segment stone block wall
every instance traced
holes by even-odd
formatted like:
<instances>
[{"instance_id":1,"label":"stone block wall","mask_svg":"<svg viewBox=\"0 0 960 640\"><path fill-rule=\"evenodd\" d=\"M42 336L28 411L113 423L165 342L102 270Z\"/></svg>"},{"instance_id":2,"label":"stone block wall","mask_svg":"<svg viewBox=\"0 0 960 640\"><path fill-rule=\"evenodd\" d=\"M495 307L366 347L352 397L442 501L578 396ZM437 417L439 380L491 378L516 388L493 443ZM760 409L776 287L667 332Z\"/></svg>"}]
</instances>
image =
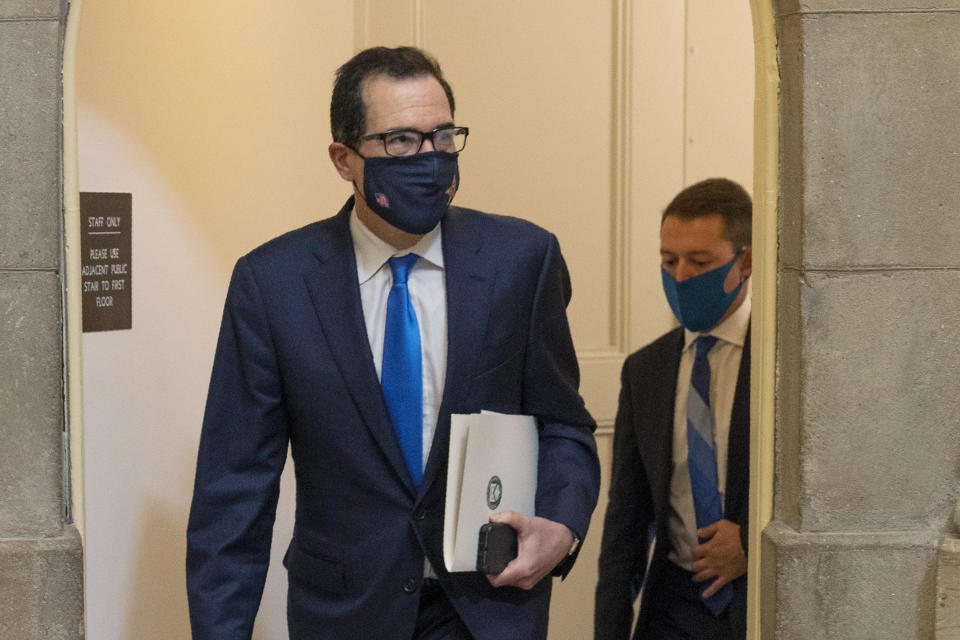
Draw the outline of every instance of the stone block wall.
<instances>
[{"instance_id":1,"label":"stone block wall","mask_svg":"<svg viewBox=\"0 0 960 640\"><path fill-rule=\"evenodd\" d=\"M937 550L960 491L960 392L960 95L960 2L944 0L918 3L889 0L778 2L776 14L781 72L781 196L779 224L776 468L774 521L764 533L764 639L904 640L933 638L936 616Z\"/></svg>"},{"instance_id":2,"label":"stone block wall","mask_svg":"<svg viewBox=\"0 0 960 640\"><path fill-rule=\"evenodd\" d=\"M62 640L83 638L83 601L82 544L66 510L64 406L62 315L63 306L61 172L61 50L66 4L58 0L0 0L0 337L0 543L0 638Z\"/></svg>"},{"instance_id":3,"label":"stone block wall","mask_svg":"<svg viewBox=\"0 0 960 640\"><path fill-rule=\"evenodd\" d=\"M763 539L763 639L927 640L950 624L952 612L935 610L938 602L957 603L953 565L943 559L950 514L960 493L960 321L960 0L774 0L781 74L781 124L775 513ZM61 42L67 6L65 0L0 0L0 632L0 636L19 640L83 638L82 543L65 510L63 379L61 225Z\"/></svg>"}]
</instances>

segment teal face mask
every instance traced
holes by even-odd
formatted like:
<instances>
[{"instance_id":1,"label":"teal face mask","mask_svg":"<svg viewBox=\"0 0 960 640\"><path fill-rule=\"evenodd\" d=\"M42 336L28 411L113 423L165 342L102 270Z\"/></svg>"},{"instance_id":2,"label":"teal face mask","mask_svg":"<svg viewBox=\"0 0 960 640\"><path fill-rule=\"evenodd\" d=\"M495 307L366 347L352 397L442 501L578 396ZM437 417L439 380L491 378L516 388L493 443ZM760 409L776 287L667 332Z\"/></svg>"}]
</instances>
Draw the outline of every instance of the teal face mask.
<instances>
[{"instance_id":1,"label":"teal face mask","mask_svg":"<svg viewBox=\"0 0 960 640\"><path fill-rule=\"evenodd\" d=\"M724 283L735 262L741 256L739 251L731 261L715 269L680 282L676 281L665 269L661 270L663 287L671 309L681 325L692 331L698 332L710 329L718 323L734 301L742 288L743 281L731 292L724 291Z\"/></svg>"}]
</instances>

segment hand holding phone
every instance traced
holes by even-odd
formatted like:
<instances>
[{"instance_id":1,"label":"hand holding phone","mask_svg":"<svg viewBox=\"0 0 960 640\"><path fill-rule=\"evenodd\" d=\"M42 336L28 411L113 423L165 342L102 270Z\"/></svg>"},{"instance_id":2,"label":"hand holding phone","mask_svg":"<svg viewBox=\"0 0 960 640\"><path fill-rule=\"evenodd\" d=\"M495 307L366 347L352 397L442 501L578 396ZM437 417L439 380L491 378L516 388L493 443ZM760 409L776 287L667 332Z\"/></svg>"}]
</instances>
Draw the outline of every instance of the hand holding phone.
<instances>
[{"instance_id":1,"label":"hand holding phone","mask_svg":"<svg viewBox=\"0 0 960 640\"><path fill-rule=\"evenodd\" d=\"M513 558L517 558L518 548L517 531L505 523L488 523L481 526L479 533L477 557L477 571L484 574L495 575L501 573Z\"/></svg>"}]
</instances>

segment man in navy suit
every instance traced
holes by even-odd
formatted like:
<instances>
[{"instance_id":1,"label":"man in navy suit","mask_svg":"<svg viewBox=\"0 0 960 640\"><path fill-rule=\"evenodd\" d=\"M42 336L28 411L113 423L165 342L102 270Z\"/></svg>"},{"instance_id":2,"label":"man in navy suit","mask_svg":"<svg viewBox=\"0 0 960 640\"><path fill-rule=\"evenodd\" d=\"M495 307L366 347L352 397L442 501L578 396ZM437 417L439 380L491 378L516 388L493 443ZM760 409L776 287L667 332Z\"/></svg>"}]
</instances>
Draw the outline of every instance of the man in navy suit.
<instances>
[{"instance_id":1,"label":"man in navy suit","mask_svg":"<svg viewBox=\"0 0 960 640\"><path fill-rule=\"evenodd\" d=\"M299 639L506 640L545 638L552 576L567 574L598 498L599 470L591 420L578 393L579 373L565 312L572 290L556 237L526 221L449 206L459 184L458 153L464 148L468 130L455 124L453 93L434 60L415 48L363 50L338 70L331 105L332 142L328 153L339 175L352 184L353 195L335 216L275 238L237 261L228 292L204 419L188 533L187 584L194 639L250 638L267 569L280 475L290 445L296 473L296 525L286 556L289 636ZM483 410L536 416L539 432L539 459L535 517L508 512L490 517L518 531L519 554L499 576L446 572L441 554L450 415ZM404 314L393 316L395 291L404 308Z\"/></svg>"},{"instance_id":2,"label":"man in navy suit","mask_svg":"<svg viewBox=\"0 0 960 640\"><path fill-rule=\"evenodd\" d=\"M663 213L661 225L661 257L663 285L669 304L682 325L628 357L623 367L621 391L615 429L612 478L602 541L595 609L595 640L737 640L745 637L749 455L749 337L750 303L747 281L751 273L751 199L740 186L726 179L709 179L690 186L675 197ZM639 618L633 630L633 603L643 587ZM705 505L716 507L712 517L707 517ZM655 536L654 550L648 566L649 547Z\"/></svg>"}]
</instances>

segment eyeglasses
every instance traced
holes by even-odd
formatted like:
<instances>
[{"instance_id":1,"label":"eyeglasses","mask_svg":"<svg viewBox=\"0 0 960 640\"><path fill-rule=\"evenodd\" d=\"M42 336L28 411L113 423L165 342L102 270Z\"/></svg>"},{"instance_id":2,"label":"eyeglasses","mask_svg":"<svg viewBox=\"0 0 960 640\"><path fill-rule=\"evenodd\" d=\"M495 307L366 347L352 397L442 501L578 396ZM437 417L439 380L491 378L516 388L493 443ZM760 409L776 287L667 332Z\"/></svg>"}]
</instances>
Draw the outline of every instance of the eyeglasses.
<instances>
[{"instance_id":1,"label":"eyeglasses","mask_svg":"<svg viewBox=\"0 0 960 640\"><path fill-rule=\"evenodd\" d=\"M469 131L467 127L443 126L428 132L422 132L415 129L405 128L395 129L384 132L362 136L358 141L362 143L371 140L378 139L382 141L386 153L391 156L406 156L415 154L419 152L424 140L430 140L435 150L454 153L464 150Z\"/></svg>"}]
</instances>

